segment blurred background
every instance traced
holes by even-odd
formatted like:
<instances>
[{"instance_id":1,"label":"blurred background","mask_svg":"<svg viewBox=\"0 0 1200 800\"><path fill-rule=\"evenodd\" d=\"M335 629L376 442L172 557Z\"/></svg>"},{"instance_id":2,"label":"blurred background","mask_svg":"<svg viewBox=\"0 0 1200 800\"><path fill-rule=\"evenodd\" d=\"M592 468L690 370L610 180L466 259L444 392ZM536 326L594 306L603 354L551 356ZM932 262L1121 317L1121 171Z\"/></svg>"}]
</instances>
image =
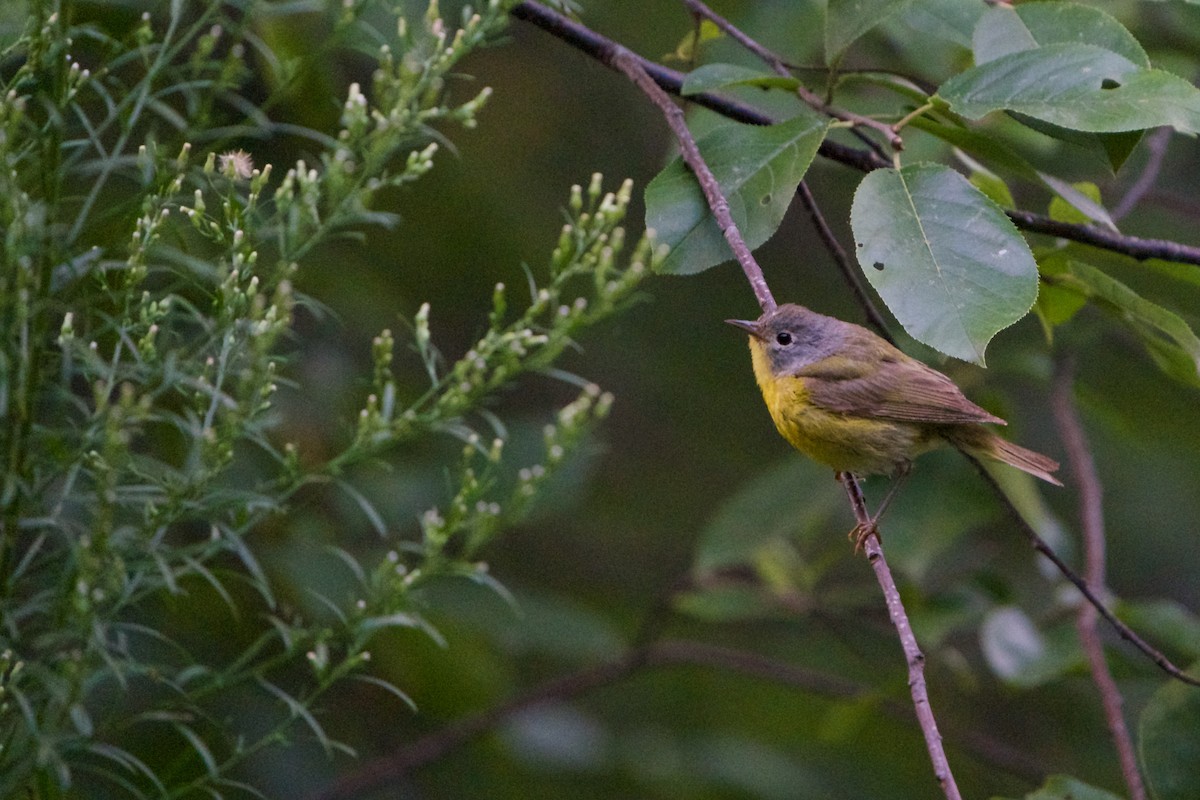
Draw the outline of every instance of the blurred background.
<instances>
[{"instance_id":1,"label":"blurred background","mask_svg":"<svg viewBox=\"0 0 1200 800\"><path fill-rule=\"evenodd\" d=\"M852 696L831 697L708 667L655 667L567 700L534 706L374 796L440 798L913 798L936 794L919 731L911 719L903 659L871 572L844 537L854 523L831 473L802 461L775 432L754 384L744 337L722 320L757 316L755 300L736 265L728 264L693 277L651 277L633 309L590 332L560 366L615 393L613 412L524 525L499 537L484 556L514 602L467 581L438 584L426 597L444 647L413 630L379 634L371 669L411 695L417 712L375 687L354 684L327 697L318 715L328 731L359 753L327 757L316 745L268 752L251 769L282 797L301 797L460 718L486 711L549 679L617 657L642 634L693 639L750 651L847 682ZM298 312L290 388L282 394L280 434L317 458L344 438L370 382L370 340L384 327L401 331L422 303L430 302L433 339L449 360L464 353L484 329L494 284L523 286L525 268L542 275L562 224L569 187L601 171L610 190L632 177L636 196L673 154L663 119L626 80L541 31L514 21L507 41L462 63L464 98L489 85L495 92L475 131L452 131L431 175L383 204L401 223L317 252L295 281L311 301ZM1024 795L1052 773L1073 773L1115 792L1121 785L1098 702L1074 642L1073 614L1056 575L1047 572L967 463L951 452L925 456L889 513L883 540L927 655L932 701L965 796ZM1135 339L1091 307L1048 340L1034 315L995 338L986 370L908 348L954 378L972 399L1011 421L1006 436L1062 460L1064 454L1047 403L1055 358L1073 358L1078 402L1105 487L1111 590L1124 599L1162 598L1197 609L1200 430L1196 391L1165 378ZM383 547L357 506L345 497L313 493L295 507L287 525L264 530L259 545L268 570L300 589L323 564L318 548L329 541L366 553ZM794 208L775 237L757 253L776 297L859 323L865 320L802 209ZM362 468L354 478L400 536L417 537L419 513L447 500L445 465L462 444L448 440L398 453L389 467ZM1124 232L1195 242L1200 145L1192 138L1172 136L1156 187L1121 224ZM967 48L928 42L932 20L915 17L875 29L853 48L843 68L882 64L935 83L970 59ZM714 9L797 65L820 65L823 2L713 2ZM693 24L680 3L590 2L581 11L585 24L654 60L672 53ZM1104 5L1134 31L1156 63L1187 73L1200 42L1200 8L1127 2ZM274 118L329 131L351 80L369 86L370 62L348 55L327 64ZM505 395L494 409L510 426L512 453L535 452L543 423L578 390L551 377L533 377ZM1026 142L1026 155L1073 179L1096 181L1110 207L1141 172L1149 153L1144 142L1118 176L1106 175L1084 154L1044 138ZM1126 261L1107 259L1106 270L1196 324L1197 286ZM818 158L807 179L835 232L849 244L848 209L861 174ZM263 15L261 36L282 55L302 53L325 33L325 16ZM1064 470L1065 489L1037 488L1059 551L1075 562L1078 524L1072 474ZM1146 661L1119 644L1109 651L1132 718L1163 679ZM302 142L244 142L257 162L285 167L306 154ZM400 352L397 368L415 397L426 381L419 357ZM907 139L906 164L944 153L915 130ZM704 60L750 63L737 49L717 41ZM201 629L228 624L215 605L212 617L178 621ZM1017 204L1044 212L1049 197L1026 191ZM640 199L627 223L633 234L642 229ZM258 708L230 709L231 718L252 719ZM867 493L880 498L886 482L874 479ZM743 97L769 109L772 101L748 92ZM714 122L693 114L696 130Z\"/></svg>"}]
</instances>

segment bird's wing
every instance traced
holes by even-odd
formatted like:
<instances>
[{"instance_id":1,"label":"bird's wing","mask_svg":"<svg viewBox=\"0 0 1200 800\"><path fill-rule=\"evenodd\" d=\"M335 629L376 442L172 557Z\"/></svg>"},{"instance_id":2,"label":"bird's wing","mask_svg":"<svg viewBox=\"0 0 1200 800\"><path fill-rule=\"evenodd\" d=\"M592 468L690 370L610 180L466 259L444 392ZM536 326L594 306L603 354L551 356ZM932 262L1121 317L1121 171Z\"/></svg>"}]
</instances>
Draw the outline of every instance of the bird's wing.
<instances>
[{"instance_id":1,"label":"bird's wing","mask_svg":"<svg viewBox=\"0 0 1200 800\"><path fill-rule=\"evenodd\" d=\"M881 354L873 347L867 350L850 344L841 354L820 360L797 371L796 376L802 378L812 402L825 409L855 416L910 422L923 422L944 424L965 423L983 423L1006 424L1002 420L969 401L952 381L941 373L891 348Z\"/></svg>"}]
</instances>

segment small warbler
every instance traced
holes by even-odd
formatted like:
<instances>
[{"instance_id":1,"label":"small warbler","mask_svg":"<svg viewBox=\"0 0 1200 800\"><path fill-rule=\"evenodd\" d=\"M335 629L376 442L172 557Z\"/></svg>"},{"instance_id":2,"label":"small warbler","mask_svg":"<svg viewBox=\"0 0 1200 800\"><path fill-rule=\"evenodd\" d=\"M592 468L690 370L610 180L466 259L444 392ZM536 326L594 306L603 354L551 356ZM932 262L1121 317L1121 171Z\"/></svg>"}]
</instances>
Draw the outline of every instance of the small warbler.
<instances>
[{"instance_id":1,"label":"small warbler","mask_svg":"<svg viewBox=\"0 0 1200 800\"><path fill-rule=\"evenodd\" d=\"M1007 423L968 400L947 376L907 355L866 328L787 303L753 321L726 320L748 333L754 373L776 428L787 441L805 455L840 472L859 474L890 473L898 477L907 474L913 458L933 448L949 443L973 455L1003 462L1055 485L1062 485L1053 475L1060 465L1055 460L1007 441L983 425Z\"/></svg>"}]
</instances>

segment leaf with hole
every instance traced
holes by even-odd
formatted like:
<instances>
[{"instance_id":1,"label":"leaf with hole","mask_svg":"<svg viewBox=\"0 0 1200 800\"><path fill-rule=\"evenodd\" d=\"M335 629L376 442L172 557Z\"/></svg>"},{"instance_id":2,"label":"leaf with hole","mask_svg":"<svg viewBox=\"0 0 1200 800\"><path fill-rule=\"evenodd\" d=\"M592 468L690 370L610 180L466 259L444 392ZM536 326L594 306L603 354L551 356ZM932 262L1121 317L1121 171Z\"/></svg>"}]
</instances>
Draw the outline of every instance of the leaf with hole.
<instances>
[{"instance_id":1,"label":"leaf with hole","mask_svg":"<svg viewBox=\"0 0 1200 800\"><path fill-rule=\"evenodd\" d=\"M850 214L858 259L866 276L907 331L918 340L948 355L983 364L986 345L996 333L1013 324L1030 310L1037 296L1037 267L1027 244L1000 207L956 171L941 165L913 165L899 169L879 169L866 176L856 192Z\"/></svg>"},{"instance_id":2,"label":"leaf with hole","mask_svg":"<svg viewBox=\"0 0 1200 800\"><path fill-rule=\"evenodd\" d=\"M1082 44L1057 44L1006 54L952 77L941 86L937 94L955 112L970 119L978 119L997 110L1009 110L1073 130L1093 132L1123 132L1168 125L1187 132L1200 131L1200 91L1182 78L1161 70L1143 68L1123 56L1098 46Z\"/></svg>"}]
</instances>

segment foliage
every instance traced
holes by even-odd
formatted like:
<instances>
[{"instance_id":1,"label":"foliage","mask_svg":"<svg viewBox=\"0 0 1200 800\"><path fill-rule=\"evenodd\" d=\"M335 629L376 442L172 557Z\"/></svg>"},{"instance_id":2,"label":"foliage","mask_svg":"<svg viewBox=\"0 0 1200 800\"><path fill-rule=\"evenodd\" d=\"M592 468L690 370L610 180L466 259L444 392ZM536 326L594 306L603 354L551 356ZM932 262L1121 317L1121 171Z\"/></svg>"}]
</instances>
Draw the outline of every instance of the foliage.
<instances>
[{"instance_id":1,"label":"foliage","mask_svg":"<svg viewBox=\"0 0 1200 800\"><path fill-rule=\"evenodd\" d=\"M631 85L526 25L521 3L493 2L478 13L402 2L61 2L0 5L0 231L0 797L360 797L408 790L429 797L909 798L936 792L880 591L843 536L852 523L839 485L779 441L754 389L743 341L720 322L746 313L750 296L722 238L684 165L667 159L666 129ZM792 201L803 178L865 287L908 335L946 354L990 366L938 362L980 404L1011 421L1004 435L1061 459L1066 454L1045 398L1073 362L1077 403L1104 488L1111 607L1179 664L1200 657L1193 527L1200 514L1197 305L1193 147L1155 125L1195 134L1200 17L1194 3L985 2L973 0L730 0L713 6L788 64L783 76L680 3L544 3L679 70L680 103L778 297L858 322L863 310ZM932 705L965 797L1122 797L1122 779L1075 629L1079 595L1025 547L1003 507L952 452L923 456L884 521L884 546L924 653ZM1176 684L1114 636L1105 642L1152 798L1191 797L1197 747L1195 689ZM1072 564L1080 562L1078 476L1066 467L1062 491L998 470L1011 504ZM562 230L543 221L560 207L564 183L600 168L643 177L648 225L672 252L625 240L625 215L639 206L629 182L606 194L598 177L570 191ZM658 299L607 325L650 285ZM730 99L765 126L719 116Z\"/></svg>"},{"instance_id":2,"label":"foliage","mask_svg":"<svg viewBox=\"0 0 1200 800\"><path fill-rule=\"evenodd\" d=\"M375 208L387 191L413 183L433 168L435 123L473 126L490 90L456 101L449 81L460 58L495 38L506 22L505 9L496 1L452 31L435 4L415 23L367 3L349 3L327 16L331 47L374 51L378 61L369 92L350 84L336 132L303 131L317 165L299 161L279 177L229 140L277 136L267 100L250 101L247 63L265 7L181 2L146 13L127 29L35 2L25 32L9 44L0 119L5 242L0 282L3 351L0 355L0 450L4 455L0 645L4 677L0 703L0 796L245 796L237 771L261 750L291 741L302 731L328 751L344 747L326 733L314 712L317 700L351 676L365 676L370 644L381 629L398 626L439 634L423 616L421 590L430 580L455 575L491 582L477 551L522 515L612 401L591 383L545 427L542 459L513 476L502 424L483 438L472 430L484 405L525 373L548 370L581 331L624 307L653 257L644 238L622 266L623 229L631 186L604 195L599 176L574 194L545 278L531 276L528 302L497 284L485 332L465 356L446 364L432 341L429 304L420 307L411 330L430 385L415 398L403 398L392 365L395 337L386 330L374 340L374 378L353 432L329 458L311 454L278 436L277 395L288 392L291 326L301 303L292 281L315 249L393 220ZM289 599L260 559L264 528L288 525L312 486L332 482L357 500L383 545L363 558L332 542L324 569L348 571L351 580L310 587L308 597ZM415 441L448 433L465 441L461 457L450 465L451 498L423 515L417 541L382 516L345 476L352 466L392 456ZM221 652L172 630L172 610L220 599L236 622L236 643ZM259 730L228 728L221 710L234 698L274 706ZM279 94L302 66L275 62ZM171 740L177 752L168 760L146 742ZM404 699L403 689L371 679Z\"/></svg>"}]
</instances>

